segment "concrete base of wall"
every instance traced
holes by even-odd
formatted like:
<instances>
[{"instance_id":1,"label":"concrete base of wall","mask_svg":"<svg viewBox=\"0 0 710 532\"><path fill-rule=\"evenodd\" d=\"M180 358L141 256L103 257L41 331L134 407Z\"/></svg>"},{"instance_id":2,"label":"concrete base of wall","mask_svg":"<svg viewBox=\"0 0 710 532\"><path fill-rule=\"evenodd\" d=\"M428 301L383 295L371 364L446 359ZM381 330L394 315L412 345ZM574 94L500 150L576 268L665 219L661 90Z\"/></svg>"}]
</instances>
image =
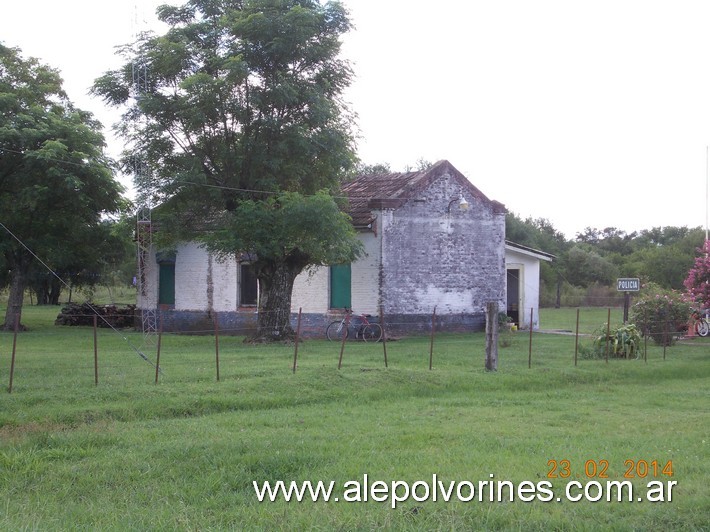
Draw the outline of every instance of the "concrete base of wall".
<instances>
[{"instance_id":1,"label":"concrete base of wall","mask_svg":"<svg viewBox=\"0 0 710 532\"><path fill-rule=\"evenodd\" d=\"M246 336L256 332L257 324L257 312L247 311L212 312L204 311L191 311L168 309L160 309L159 314L162 330L166 332L177 332L189 334L214 334L216 318L220 335ZM388 315L386 330L389 337L430 334L432 323L432 315ZM478 332L485 331L485 313L465 314L437 315L435 320L436 332ZM330 314L318 314L310 313L301 315L301 333L303 337L324 338L327 324L341 317ZM298 314L291 314L291 325L296 330ZM357 327L361 318L354 316L352 322L352 327ZM137 309L138 317L135 323L140 323L140 309ZM379 317L372 317L370 321L379 323Z\"/></svg>"}]
</instances>

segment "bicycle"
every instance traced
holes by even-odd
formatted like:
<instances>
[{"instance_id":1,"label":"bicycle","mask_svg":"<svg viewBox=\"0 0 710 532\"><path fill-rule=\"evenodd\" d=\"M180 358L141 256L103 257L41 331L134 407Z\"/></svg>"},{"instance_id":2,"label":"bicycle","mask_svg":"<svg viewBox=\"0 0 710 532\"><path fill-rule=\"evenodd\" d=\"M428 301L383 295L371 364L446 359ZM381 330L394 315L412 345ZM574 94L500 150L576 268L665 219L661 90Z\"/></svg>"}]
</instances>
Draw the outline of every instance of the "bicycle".
<instances>
[{"instance_id":1,"label":"bicycle","mask_svg":"<svg viewBox=\"0 0 710 532\"><path fill-rule=\"evenodd\" d=\"M693 311L693 318L695 331L698 336L705 337L710 333L710 308L699 311Z\"/></svg>"},{"instance_id":2,"label":"bicycle","mask_svg":"<svg viewBox=\"0 0 710 532\"><path fill-rule=\"evenodd\" d=\"M382 328L380 324L371 322L367 319L374 316L364 313L358 316L360 322L355 329L355 338L360 339L366 342L370 341L377 342L382 338ZM345 308L345 313L342 319L331 322L326 329L326 335L329 340L342 340L344 335L346 340L350 334L351 318L353 314L352 309Z\"/></svg>"}]
</instances>

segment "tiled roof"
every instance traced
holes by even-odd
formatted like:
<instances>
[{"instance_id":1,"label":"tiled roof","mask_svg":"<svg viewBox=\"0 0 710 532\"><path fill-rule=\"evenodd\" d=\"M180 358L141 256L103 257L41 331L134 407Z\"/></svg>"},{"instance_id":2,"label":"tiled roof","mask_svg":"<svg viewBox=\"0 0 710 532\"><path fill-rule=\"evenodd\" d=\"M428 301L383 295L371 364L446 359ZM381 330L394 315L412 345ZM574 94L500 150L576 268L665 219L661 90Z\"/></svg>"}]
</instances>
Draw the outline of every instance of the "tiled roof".
<instances>
[{"instance_id":1,"label":"tiled roof","mask_svg":"<svg viewBox=\"0 0 710 532\"><path fill-rule=\"evenodd\" d=\"M345 184L342 189L349 201L348 212L352 218L355 226L360 227L368 225L373 219L371 211L373 201L395 201L401 198L403 192L409 184L416 181L424 172L409 172L405 173L396 173L360 176Z\"/></svg>"},{"instance_id":2,"label":"tiled roof","mask_svg":"<svg viewBox=\"0 0 710 532\"><path fill-rule=\"evenodd\" d=\"M412 172L360 176L344 184L342 190L349 200L348 212L352 218L355 227L365 227L373 221L372 209L389 208L396 208L403 204L420 189L425 188L444 173L448 171L463 183L468 191L474 196L490 202L483 193L474 186L447 161L442 160L425 170ZM495 209L505 209L502 205L493 201Z\"/></svg>"}]
</instances>

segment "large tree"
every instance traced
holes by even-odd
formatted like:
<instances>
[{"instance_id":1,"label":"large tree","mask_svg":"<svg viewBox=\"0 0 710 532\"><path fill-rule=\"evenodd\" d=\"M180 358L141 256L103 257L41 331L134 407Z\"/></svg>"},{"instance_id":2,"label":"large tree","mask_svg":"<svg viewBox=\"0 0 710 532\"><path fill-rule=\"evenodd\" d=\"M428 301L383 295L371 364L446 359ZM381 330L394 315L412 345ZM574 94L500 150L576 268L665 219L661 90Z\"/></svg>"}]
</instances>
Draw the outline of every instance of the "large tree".
<instances>
[{"instance_id":1,"label":"large tree","mask_svg":"<svg viewBox=\"0 0 710 532\"><path fill-rule=\"evenodd\" d=\"M159 6L158 18L170 27L163 36L143 35L134 45L123 47L125 65L97 79L93 91L111 105L126 108L118 129L129 142L123 162L133 171L141 196L161 205L159 212L167 217L160 226L161 238L202 240L208 248L221 254L248 253L253 258L260 289L258 328L259 339L281 339L292 334L289 319L292 287L296 274L313 265L352 262L362 249L350 224L334 200L339 184L355 160L351 116L341 97L351 78L351 69L339 56L341 35L351 28L345 8L337 2L322 3L316 0L191 0L182 6Z\"/></svg>"},{"instance_id":2,"label":"large tree","mask_svg":"<svg viewBox=\"0 0 710 532\"><path fill-rule=\"evenodd\" d=\"M121 187L114 179L110 160L104 154L105 144L100 125L90 114L74 107L62 89L62 81L57 71L32 58L24 59L19 49L0 45L0 219L2 223L0 242L1 261L7 273L1 276L10 287L8 302L3 328L10 329L20 320L24 293L30 273L40 264L53 268L85 243L100 225L102 214L117 211L122 204Z\"/></svg>"}]
</instances>

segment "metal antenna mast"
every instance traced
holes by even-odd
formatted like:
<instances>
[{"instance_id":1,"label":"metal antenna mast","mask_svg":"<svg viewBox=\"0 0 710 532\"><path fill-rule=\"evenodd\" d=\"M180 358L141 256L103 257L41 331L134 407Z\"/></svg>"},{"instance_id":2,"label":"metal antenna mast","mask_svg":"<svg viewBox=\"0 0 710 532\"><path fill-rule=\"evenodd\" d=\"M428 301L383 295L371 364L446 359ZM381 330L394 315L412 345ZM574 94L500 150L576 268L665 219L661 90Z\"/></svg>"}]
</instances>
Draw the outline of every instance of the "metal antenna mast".
<instances>
[{"instance_id":1,"label":"metal antenna mast","mask_svg":"<svg viewBox=\"0 0 710 532\"><path fill-rule=\"evenodd\" d=\"M136 232L138 274L137 279L138 290L141 303L141 321L145 344L155 345L157 336L158 310L157 289L156 285L157 275L155 261L151 260L153 249L152 235L153 231L150 198L150 194L139 194L138 201L140 206L137 211ZM140 42L144 34L139 29L138 11L136 6L134 37L136 49L133 54L132 73L133 96L138 103L148 89L148 68L146 62L141 53ZM148 178L148 167L137 155L133 162L133 173L139 185L144 186Z\"/></svg>"}]
</instances>

